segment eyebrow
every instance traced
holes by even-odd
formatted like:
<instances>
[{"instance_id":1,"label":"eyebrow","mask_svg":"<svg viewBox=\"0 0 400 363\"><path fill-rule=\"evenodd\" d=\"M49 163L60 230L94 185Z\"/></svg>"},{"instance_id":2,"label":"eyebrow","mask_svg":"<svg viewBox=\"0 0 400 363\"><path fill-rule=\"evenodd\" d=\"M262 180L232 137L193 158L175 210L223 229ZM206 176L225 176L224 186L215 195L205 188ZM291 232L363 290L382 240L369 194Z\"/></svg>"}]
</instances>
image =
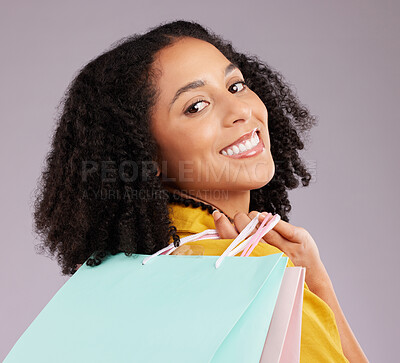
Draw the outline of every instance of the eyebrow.
<instances>
[{"instance_id":1,"label":"eyebrow","mask_svg":"<svg viewBox=\"0 0 400 363\"><path fill-rule=\"evenodd\" d=\"M178 99L180 95L190 90L198 88L203 86L206 85L206 82L202 80L198 80L191 82L182 87L178 89L169 105L169 109L171 108L174 102ZM238 69L238 66L232 63L229 63L225 69L224 73L225 77L236 69Z\"/></svg>"}]
</instances>

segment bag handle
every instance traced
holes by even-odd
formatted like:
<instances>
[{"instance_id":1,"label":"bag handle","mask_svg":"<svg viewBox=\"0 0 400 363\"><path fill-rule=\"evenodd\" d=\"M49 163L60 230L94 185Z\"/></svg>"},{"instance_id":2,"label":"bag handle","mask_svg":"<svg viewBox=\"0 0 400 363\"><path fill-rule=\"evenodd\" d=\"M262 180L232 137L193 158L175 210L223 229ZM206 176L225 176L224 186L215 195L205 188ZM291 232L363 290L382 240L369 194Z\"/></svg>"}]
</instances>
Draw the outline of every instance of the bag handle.
<instances>
[{"instance_id":1,"label":"bag handle","mask_svg":"<svg viewBox=\"0 0 400 363\"><path fill-rule=\"evenodd\" d=\"M224 258L228 255L230 256L235 255L241 251L244 250L241 256L248 257L253 250L264 235L270 231L280 220L280 215L278 214L274 215L269 221L269 217L273 215L270 212L264 219L260 226L254 234L247 240L242 243L243 244L235 248L234 241L217 260L214 267L218 268L221 264ZM259 212L256 217L248 224L242 232L254 221L256 221L256 226L258 223L258 218L260 214ZM254 226L247 235L246 238L249 235L254 228Z\"/></svg>"},{"instance_id":2,"label":"bag handle","mask_svg":"<svg viewBox=\"0 0 400 363\"><path fill-rule=\"evenodd\" d=\"M272 214L268 213L261 225L257 231L252 237L252 239L249 243L246 248L241 255L246 257L249 256L258 243L261 238L268 232L278 223L280 219L280 215L277 214L272 217ZM266 225L264 224L268 221ZM270 219L271 216L272 218Z\"/></svg>"},{"instance_id":3,"label":"bag handle","mask_svg":"<svg viewBox=\"0 0 400 363\"><path fill-rule=\"evenodd\" d=\"M222 262L225 257L230 254L231 251L233 250L250 235L253 230L257 225L259 216L262 213L257 213L256 217L254 217L232 242L219 258L217 260L214 267L218 268Z\"/></svg>"},{"instance_id":4,"label":"bag handle","mask_svg":"<svg viewBox=\"0 0 400 363\"><path fill-rule=\"evenodd\" d=\"M270 213L266 216L254 235L253 235L247 240L247 238L258 224L258 220L260 213L258 212L257 214L239 234L217 260L215 264L215 268L219 268L223 260L227 256L233 256L242 251L243 251L242 256L249 256L252 251L258 243L261 238L267 233L280 221L280 216L276 213L270 221L269 217L273 215ZM221 239L216 229L208 229L203 231L180 239L180 246L186 243L206 239ZM142 262L142 266L153 258L159 255L168 255L178 248L171 244L151 255L145 257Z\"/></svg>"},{"instance_id":5,"label":"bag handle","mask_svg":"<svg viewBox=\"0 0 400 363\"><path fill-rule=\"evenodd\" d=\"M180 239L180 246L188 242L190 242L205 239L218 239L220 238L216 230L214 229L208 229L203 231ZM159 255L168 255L178 248L177 246L176 248L172 242L171 244L153 254L148 256L143 259L142 264L143 265L149 261L151 259Z\"/></svg>"}]
</instances>

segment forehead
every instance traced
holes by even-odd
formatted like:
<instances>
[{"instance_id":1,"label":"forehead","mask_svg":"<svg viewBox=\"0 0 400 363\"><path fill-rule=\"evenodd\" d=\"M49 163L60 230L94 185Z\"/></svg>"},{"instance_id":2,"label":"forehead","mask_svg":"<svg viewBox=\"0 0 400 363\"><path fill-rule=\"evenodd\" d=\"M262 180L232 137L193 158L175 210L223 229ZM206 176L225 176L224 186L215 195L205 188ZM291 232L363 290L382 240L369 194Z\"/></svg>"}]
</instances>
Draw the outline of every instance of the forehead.
<instances>
[{"instance_id":1,"label":"forehead","mask_svg":"<svg viewBox=\"0 0 400 363\"><path fill-rule=\"evenodd\" d=\"M159 71L158 83L161 91L168 90L175 90L185 83L199 79L205 79L210 75L224 78L224 69L230 62L216 47L209 43L202 40L191 38L184 38L179 40L171 46L165 48L158 52L154 65Z\"/></svg>"}]
</instances>

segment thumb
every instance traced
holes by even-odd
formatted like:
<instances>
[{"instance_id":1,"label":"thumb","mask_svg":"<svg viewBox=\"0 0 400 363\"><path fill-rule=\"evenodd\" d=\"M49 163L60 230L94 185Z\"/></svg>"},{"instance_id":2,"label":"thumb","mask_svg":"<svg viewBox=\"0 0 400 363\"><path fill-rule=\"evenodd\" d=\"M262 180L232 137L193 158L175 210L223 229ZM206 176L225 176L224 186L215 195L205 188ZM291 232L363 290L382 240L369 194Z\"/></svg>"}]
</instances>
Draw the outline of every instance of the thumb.
<instances>
[{"instance_id":1,"label":"thumb","mask_svg":"<svg viewBox=\"0 0 400 363\"><path fill-rule=\"evenodd\" d=\"M212 215L213 215L215 225L215 229L216 229L221 239L232 239L236 238L238 234L235 228L230 222L228 218L222 213L217 210L215 210Z\"/></svg>"}]
</instances>

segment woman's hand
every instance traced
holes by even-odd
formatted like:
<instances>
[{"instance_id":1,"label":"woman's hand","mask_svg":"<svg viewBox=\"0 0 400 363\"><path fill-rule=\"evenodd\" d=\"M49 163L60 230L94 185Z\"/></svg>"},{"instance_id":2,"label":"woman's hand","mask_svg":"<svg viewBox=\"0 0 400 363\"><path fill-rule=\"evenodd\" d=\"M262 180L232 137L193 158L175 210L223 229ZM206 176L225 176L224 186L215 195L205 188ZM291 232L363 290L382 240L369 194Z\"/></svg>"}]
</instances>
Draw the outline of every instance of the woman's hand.
<instances>
[{"instance_id":1,"label":"woman's hand","mask_svg":"<svg viewBox=\"0 0 400 363\"><path fill-rule=\"evenodd\" d=\"M308 231L301 227L295 226L287 222L280 220L273 229L266 234L259 242L264 242L276 247L288 256L295 266L301 266L306 267L306 282L310 289L312 291L329 279L320 257L316 243ZM246 215L245 213L237 213L234 217L234 225L230 223L227 217L222 213L218 211L213 213L216 229L221 238L231 239L236 237L253 218L258 214L255 210ZM268 214L267 212L263 212L259 217L259 225Z\"/></svg>"}]
</instances>

